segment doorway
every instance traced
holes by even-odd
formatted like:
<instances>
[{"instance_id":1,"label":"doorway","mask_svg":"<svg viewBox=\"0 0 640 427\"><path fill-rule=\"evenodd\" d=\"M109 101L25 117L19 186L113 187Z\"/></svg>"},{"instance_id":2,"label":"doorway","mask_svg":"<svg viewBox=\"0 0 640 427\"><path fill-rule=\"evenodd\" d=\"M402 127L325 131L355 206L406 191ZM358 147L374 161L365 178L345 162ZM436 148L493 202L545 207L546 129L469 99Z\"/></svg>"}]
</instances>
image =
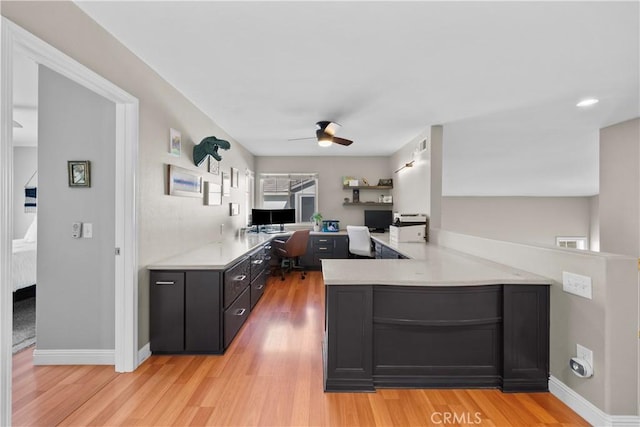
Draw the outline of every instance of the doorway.
<instances>
[{"instance_id":1,"label":"doorway","mask_svg":"<svg viewBox=\"0 0 640 427\"><path fill-rule=\"evenodd\" d=\"M0 318L0 396L0 425L11 425L11 411L12 331L11 246L13 207L13 158L12 154L13 88L13 56L17 52L115 103L115 204L113 214L115 219L114 254L115 260L114 301L115 345L112 362L117 372L131 372L138 366L137 331L137 269L136 200L136 184L138 140L138 100L134 97L2 16L1 20L0 105Z\"/></svg>"}]
</instances>

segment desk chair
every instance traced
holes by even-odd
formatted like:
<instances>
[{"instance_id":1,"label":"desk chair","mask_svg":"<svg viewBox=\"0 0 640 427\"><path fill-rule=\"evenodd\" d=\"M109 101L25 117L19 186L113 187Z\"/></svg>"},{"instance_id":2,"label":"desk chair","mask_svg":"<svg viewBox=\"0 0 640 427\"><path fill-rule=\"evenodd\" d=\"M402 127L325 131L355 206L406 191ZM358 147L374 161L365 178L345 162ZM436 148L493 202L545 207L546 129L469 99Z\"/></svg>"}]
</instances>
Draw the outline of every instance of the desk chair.
<instances>
[{"instance_id":1,"label":"desk chair","mask_svg":"<svg viewBox=\"0 0 640 427\"><path fill-rule=\"evenodd\" d=\"M297 230L285 241L277 239L272 240L272 245L274 252L280 260L281 280L285 280L285 272L293 270L301 270L301 279L305 279L306 273L302 267L298 265L298 258L306 253L310 234L310 230Z\"/></svg>"},{"instance_id":2,"label":"desk chair","mask_svg":"<svg viewBox=\"0 0 640 427\"><path fill-rule=\"evenodd\" d=\"M364 226L358 226L346 225L349 242L349 253L358 257L372 258L373 254L370 235L368 227Z\"/></svg>"}]
</instances>

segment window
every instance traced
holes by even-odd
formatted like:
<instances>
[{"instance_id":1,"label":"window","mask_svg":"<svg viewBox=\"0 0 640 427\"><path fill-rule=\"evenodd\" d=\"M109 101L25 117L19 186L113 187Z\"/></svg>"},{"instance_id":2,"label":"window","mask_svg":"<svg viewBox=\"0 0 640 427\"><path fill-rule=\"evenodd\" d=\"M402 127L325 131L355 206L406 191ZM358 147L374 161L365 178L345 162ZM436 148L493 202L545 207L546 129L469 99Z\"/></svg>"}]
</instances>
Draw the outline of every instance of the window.
<instances>
[{"instance_id":1,"label":"window","mask_svg":"<svg viewBox=\"0 0 640 427\"><path fill-rule=\"evenodd\" d=\"M579 249L584 250L588 250L588 243L586 237L556 237L556 245L563 248Z\"/></svg>"},{"instance_id":2,"label":"window","mask_svg":"<svg viewBox=\"0 0 640 427\"><path fill-rule=\"evenodd\" d=\"M296 210L296 222L310 222L310 218L317 209L318 204L317 202L318 174L282 174L259 174L259 188L257 205L261 208L266 209L277 209L292 208Z\"/></svg>"}]
</instances>

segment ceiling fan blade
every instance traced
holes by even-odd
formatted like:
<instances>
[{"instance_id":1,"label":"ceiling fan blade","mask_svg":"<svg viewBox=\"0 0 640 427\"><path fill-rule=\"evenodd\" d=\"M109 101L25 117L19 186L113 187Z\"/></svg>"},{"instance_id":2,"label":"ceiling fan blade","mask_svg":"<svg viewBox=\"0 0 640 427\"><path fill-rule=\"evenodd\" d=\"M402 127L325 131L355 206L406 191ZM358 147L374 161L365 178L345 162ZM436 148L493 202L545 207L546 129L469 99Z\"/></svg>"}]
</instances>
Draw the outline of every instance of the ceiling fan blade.
<instances>
[{"instance_id":1,"label":"ceiling fan blade","mask_svg":"<svg viewBox=\"0 0 640 427\"><path fill-rule=\"evenodd\" d=\"M333 143L339 144L341 145L348 146L352 144L353 142L354 141L338 137L333 137Z\"/></svg>"},{"instance_id":2,"label":"ceiling fan blade","mask_svg":"<svg viewBox=\"0 0 640 427\"><path fill-rule=\"evenodd\" d=\"M316 139L316 137L305 137L301 138L292 138L286 140L288 141L292 141L305 140Z\"/></svg>"}]
</instances>

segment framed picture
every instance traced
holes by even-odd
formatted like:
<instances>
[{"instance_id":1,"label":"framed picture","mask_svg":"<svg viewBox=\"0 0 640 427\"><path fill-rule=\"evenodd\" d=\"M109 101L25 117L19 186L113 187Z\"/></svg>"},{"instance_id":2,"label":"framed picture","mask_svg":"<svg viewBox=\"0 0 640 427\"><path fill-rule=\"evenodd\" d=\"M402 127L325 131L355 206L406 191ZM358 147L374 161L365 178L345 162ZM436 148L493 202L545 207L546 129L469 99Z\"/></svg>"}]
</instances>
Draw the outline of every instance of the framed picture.
<instances>
[{"instance_id":1,"label":"framed picture","mask_svg":"<svg viewBox=\"0 0 640 427\"><path fill-rule=\"evenodd\" d=\"M223 196L230 196L230 191L231 185L230 178L230 174L226 172L222 172L222 182Z\"/></svg>"},{"instance_id":2,"label":"framed picture","mask_svg":"<svg viewBox=\"0 0 640 427\"><path fill-rule=\"evenodd\" d=\"M234 188L238 188L239 184L239 170L236 168L231 167L231 187Z\"/></svg>"},{"instance_id":3,"label":"framed picture","mask_svg":"<svg viewBox=\"0 0 640 427\"><path fill-rule=\"evenodd\" d=\"M176 165L168 165L169 191L169 195L193 197L201 197L202 177L197 172L175 166Z\"/></svg>"},{"instance_id":4,"label":"framed picture","mask_svg":"<svg viewBox=\"0 0 640 427\"><path fill-rule=\"evenodd\" d=\"M91 187L91 180L90 161L86 160L84 161L68 161L68 183L69 187Z\"/></svg>"},{"instance_id":5,"label":"framed picture","mask_svg":"<svg viewBox=\"0 0 640 427\"><path fill-rule=\"evenodd\" d=\"M204 204L208 206L217 206L222 205L222 185L209 181L204 181Z\"/></svg>"},{"instance_id":6,"label":"framed picture","mask_svg":"<svg viewBox=\"0 0 640 427\"><path fill-rule=\"evenodd\" d=\"M210 156L209 157L209 168L208 172L215 175L219 175L220 174L220 170L219 161Z\"/></svg>"},{"instance_id":7,"label":"framed picture","mask_svg":"<svg viewBox=\"0 0 640 427\"><path fill-rule=\"evenodd\" d=\"M230 216L235 216L239 215L240 207L241 206L237 203L231 203L229 204L230 208Z\"/></svg>"},{"instance_id":8,"label":"framed picture","mask_svg":"<svg viewBox=\"0 0 640 427\"><path fill-rule=\"evenodd\" d=\"M170 131L170 144L169 151L171 155L179 157L181 154L181 134L180 132L176 130L171 128Z\"/></svg>"}]
</instances>

